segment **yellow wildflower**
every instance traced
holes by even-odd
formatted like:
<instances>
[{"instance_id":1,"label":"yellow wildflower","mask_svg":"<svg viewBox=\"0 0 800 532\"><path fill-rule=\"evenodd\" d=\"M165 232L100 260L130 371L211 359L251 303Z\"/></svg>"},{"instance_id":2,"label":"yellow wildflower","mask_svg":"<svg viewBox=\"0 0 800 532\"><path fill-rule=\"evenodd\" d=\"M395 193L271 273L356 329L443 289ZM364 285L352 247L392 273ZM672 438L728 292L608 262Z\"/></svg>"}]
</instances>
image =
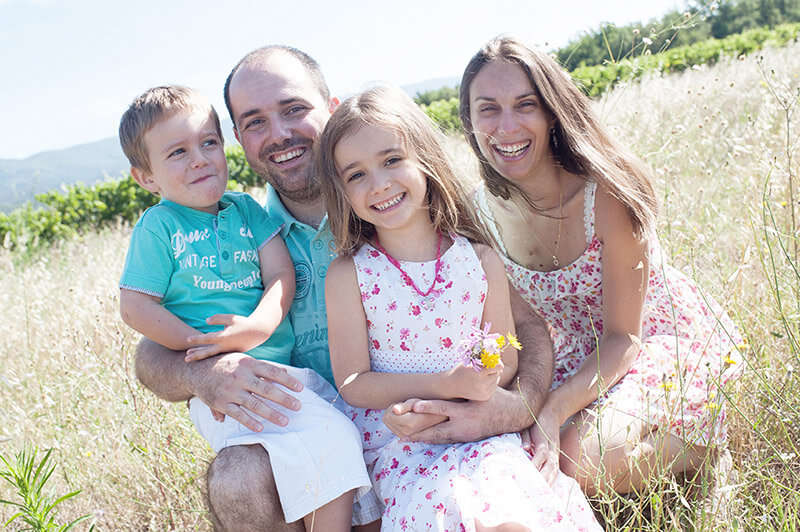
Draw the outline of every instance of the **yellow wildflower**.
<instances>
[{"instance_id":1,"label":"yellow wildflower","mask_svg":"<svg viewBox=\"0 0 800 532\"><path fill-rule=\"evenodd\" d=\"M737 364L737 361L730 357L731 356L726 356L726 359L725 357L724 362L726 366L731 365Z\"/></svg>"},{"instance_id":2,"label":"yellow wildflower","mask_svg":"<svg viewBox=\"0 0 800 532\"><path fill-rule=\"evenodd\" d=\"M496 341L498 350L502 350L503 349L506 343L506 339L503 335L499 335Z\"/></svg>"},{"instance_id":3,"label":"yellow wildflower","mask_svg":"<svg viewBox=\"0 0 800 532\"><path fill-rule=\"evenodd\" d=\"M716 402L710 402L705 405L705 407L706 409L711 410L715 410L719 407L718 406Z\"/></svg>"},{"instance_id":4,"label":"yellow wildflower","mask_svg":"<svg viewBox=\"0 0 800 532\"><path fill-rule=\"evenodd\" d=\"M668 391L672 388L674 387L674 383L670 381L664 381L658 386L661 387Z\"/></svg>"},{"instance_id":5,"label":"yellow wildflower","mask_svg":"<svg viewBox=\"0 0 800 532\"><path fill-rule=\"evenodd\" d=\"M513 347L518 350L522 350L522 346L521 344L518 340L516 336L508 334L508 338L509 344Z\"/></svg>"},{"instance_id":6,"label":"yellow wildflower","mask_svg":"<svg viewBox=\"0 0 800 532\"><path fill-rule=\"evenodd\" d=\"M481 353L481 363L483 367L491 369L497 366L501 358L499 354L493 353L483 350Z\"/></svg>"}]
</instances>

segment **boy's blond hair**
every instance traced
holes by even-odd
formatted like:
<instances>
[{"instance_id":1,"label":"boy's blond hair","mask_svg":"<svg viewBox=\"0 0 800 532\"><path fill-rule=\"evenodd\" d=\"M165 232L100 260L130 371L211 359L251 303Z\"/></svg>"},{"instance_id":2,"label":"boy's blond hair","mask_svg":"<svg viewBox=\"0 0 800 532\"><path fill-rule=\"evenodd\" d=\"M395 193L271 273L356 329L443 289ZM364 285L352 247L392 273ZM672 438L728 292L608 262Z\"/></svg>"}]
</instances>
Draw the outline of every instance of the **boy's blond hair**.
<instances>
[{"instance_id":1,"label":"boy's blond hair","mask_svg":"<svg viewBox=\"0 0 800 532\"><path fill-rule=\"evenodd\" d=\"M132 167L137 168L147 173L151 172L149 157L144 141L144 136L157 122L173 116L176 112L189 110L208 113L213 120L216 130L221 142L223 138L218 115L208 99L198 91L187 87L176 85L166 85L149 89L135 99L120 119L119 136L121 146Z\"/></svg>"}]
</instances>

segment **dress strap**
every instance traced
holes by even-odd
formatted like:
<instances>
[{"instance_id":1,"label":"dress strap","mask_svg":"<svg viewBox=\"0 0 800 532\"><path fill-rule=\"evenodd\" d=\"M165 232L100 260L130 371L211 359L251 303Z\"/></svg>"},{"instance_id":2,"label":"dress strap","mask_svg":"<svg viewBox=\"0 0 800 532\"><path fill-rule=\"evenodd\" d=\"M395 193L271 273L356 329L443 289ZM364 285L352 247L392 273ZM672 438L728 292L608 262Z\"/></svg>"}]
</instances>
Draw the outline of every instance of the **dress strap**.
<instances>
[{"instance_id":1,"label":"dress strap","mask_svg":"<svg viewBox=\"0 0 800 532\"><path fill-rule=\"evenodd\" d=\"M480 218L490 233L495 242L497 247L503 256L507 257L508 255L501 237L495 220L492 212L488 204L487 193L485 185L481 180L475 187L473 196L476 209Z\"/></svg>"},{"instance_id":2,"label":"dress strap","mask_svg":"<svg viewBox=\"0 0 800 532\"><path fill-rule=\"evenodd\" d=\"M595 216L595 199L597 183L592 181L588 181L585 187L584 194L584 224L587 243L591 242L594 236Z\"/></svg>"}]
</instances>

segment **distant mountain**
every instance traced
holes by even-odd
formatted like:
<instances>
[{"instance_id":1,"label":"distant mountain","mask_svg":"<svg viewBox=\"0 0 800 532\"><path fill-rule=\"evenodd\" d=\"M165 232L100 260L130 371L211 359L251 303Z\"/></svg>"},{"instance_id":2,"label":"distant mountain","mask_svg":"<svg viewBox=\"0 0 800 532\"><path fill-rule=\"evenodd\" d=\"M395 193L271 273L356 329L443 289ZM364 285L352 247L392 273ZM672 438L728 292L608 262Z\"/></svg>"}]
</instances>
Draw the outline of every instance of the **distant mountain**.
<instances>
[{"instance_id":1,"label":"distant mountain","mask_svg":"<svg viewBox=\"0 0 800 532\"><path fill-rule=\"evenodd\" d=\"M129 171L129 164L122 151L117 137L110 137L105 139L58 150L42 152L23 159L0 159L0 212L7 212L27 201L33 201L36 194L59 189L63 185L73 184L79 182L89 185L108 179L117 179ZM453 77L433 79L418 83L402 86L403 90L413 97L419 92L438 89L445 86L453 87L459 83L461 79ZM231 133L232 125L229 119L224 119L221 124L226 144L229 145L236 142Z\"/></svg>"}]
</instances>

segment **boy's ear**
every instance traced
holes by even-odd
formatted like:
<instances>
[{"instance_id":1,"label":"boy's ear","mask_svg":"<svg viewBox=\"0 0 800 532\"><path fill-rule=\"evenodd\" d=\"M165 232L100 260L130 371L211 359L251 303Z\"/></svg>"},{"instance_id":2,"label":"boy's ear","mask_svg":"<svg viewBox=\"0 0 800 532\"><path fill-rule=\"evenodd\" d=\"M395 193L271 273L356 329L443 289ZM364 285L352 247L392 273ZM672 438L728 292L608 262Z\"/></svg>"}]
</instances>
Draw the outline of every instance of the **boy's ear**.
<instances>
[{"instance_id":1,"label":"boy's ear","mask_svg":"<svg viewBox=\"0 0 800 532\"><path fill-rule=\"evenodd\" d=\"M131 170L131 174L136 182L143 188L154 194L159 194L160 189L152 178L152 174L132 165Z\"/></svg>"},{"instance_id":2,"label":"boy's ear","mask_svg":"<svg viewBox=\"0 0 800 532\"><path fill-rule=\"evenodd\" d=\"M340 104L340 100L336 97L332 97L329 101L329 113L333 113L336 108Z\"/></svg>"}]
</instances>

